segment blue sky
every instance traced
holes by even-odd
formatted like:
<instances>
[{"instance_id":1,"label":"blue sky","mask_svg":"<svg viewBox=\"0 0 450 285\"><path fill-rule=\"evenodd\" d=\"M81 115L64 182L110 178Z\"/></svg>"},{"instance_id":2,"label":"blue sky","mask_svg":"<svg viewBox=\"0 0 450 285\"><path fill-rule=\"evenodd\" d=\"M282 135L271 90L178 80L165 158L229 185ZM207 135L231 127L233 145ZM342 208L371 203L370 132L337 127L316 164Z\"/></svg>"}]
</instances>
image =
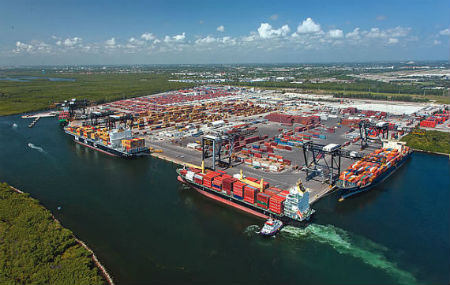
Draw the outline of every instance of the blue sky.
<instances>
[{"instance_id":1,"label":"blue sky","mask_svg":"<svg viewBox=\"0 0 450 285\"><path fill-rule=\"evenodd\" d=\"M266 63L337 62L360 61L449 59L449 32L450 18L448 1L421 1L413 0L391 1L190 1L55 1L1 1L0 18L0 65L65 64L121 64L200 63Z\"/></svg>"}]
</instances>

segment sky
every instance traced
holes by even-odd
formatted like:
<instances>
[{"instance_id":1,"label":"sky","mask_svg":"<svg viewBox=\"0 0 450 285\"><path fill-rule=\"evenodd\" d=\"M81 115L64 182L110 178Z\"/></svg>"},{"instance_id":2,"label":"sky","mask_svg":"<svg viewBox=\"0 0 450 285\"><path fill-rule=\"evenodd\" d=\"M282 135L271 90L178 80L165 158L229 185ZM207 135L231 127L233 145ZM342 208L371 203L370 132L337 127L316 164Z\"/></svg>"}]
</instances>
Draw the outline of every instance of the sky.
<instances>
[{"instance_id":1,"label":"sky","mask_svg":"<svg viewBox=\"0 0 450 285\"><path fill-rule=\"evenodd\" d=\"M408 60L449 60L449 35L450 17L448 0L405 0L349 1L343 0L311 1L256 1L244 0L236 1L190 0L140 1L52 0L29 1L15 0L0 0L0 65L134 64L282 63L397 61Z\"/></svg>"}]
</instances>

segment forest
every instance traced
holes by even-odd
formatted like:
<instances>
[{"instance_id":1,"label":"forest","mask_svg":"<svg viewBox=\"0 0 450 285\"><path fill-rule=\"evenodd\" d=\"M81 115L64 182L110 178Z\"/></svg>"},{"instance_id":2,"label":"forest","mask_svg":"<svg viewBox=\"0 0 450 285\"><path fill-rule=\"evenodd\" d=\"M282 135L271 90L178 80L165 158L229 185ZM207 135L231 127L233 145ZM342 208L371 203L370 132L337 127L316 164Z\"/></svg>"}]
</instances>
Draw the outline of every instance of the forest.
<instances>
[{"instance_id":1,"label":"forest","mask_svg":"<svg viewBox=\"0 0 450 285\"><path fill-rule=\"evenodd\" d=\"M88 250L78 244L73 233L69 230L62 227L57 221L53 219L51 213L27 194L16 193L7 183L0 183L0 284L105 284L106 282L95 265Z\"/></svg>"}]
</instances>

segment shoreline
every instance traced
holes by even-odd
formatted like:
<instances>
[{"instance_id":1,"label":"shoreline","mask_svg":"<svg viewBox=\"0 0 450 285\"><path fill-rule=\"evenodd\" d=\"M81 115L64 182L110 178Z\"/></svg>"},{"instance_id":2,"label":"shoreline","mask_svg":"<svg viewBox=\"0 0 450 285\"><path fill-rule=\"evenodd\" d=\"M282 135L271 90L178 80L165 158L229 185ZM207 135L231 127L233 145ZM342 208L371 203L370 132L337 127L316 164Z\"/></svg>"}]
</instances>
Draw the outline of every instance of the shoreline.
<instances>
[{"instance_id":1,"label":"shoreline","mask_svg":"<svg viewBox=\"0 0 450 285\"><path fill-rule=\"evenodd\" d=\"M77 238L75 234L72 232L74 235L75 240L79 245L87 250L91 255L91 257L96 267L100 270L101 274L109 285L114 285L114 282L112 278L105 268L100 262L93 251L93 250L88 247L85 242L84 242ZM26 193L10 185L8 186L14 191L20 194L24 194ZM58 223L62 228L62 225L58 219L50 212L53 219L56 223ZM49 210L41 204L45 209Z\"/></svg>"},{"instance_id":2,"label":"shoreline","mask_svg":"<svg viewBox=\"0 0 450 285\"><path fill-rule=\"evenodd\" d=\"M446 153L437 152L429 151L418 149L412 148L412 147L410 148L414 151L425 153L438 155L449 156L449 160L450 158L450 154Z\"/></svg>"},{"instance_id":3,"label":"shoreline","mask_svg":"<svg viewBox=\"0 0 450 285\"><path fill-rule=\"evenodd\" d=\"M189 164L178 159L172 158L163 154L159 153L154 153L149 154L153 157L169 162L182 166L187 164Z\"/></svg>"}]
</instances>

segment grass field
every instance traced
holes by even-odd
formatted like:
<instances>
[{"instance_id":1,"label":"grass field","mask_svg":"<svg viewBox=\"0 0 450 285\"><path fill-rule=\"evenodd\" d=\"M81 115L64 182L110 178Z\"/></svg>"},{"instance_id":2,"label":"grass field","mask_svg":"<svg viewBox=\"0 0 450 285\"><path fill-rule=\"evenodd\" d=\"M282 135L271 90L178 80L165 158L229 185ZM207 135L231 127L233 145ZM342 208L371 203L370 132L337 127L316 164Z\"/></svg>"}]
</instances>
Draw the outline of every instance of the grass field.
<instances>
[{"instance_id":1,"label":"grass field","mask_svg":"<svg viewBox=\"0 0 450 285\"><path fill-rule=\"evenodd\" d=\"M406 142L408 146L409 146L415 149L426 151L435 152L446 153L450 154L450 134L448 133L437 131L425 131L425 135L413 134L411 133L402 138L401 140Z\"/></svg>"},{"instance_id":2,"label":"grass field","mask_svg":"<svg viewBox=\"0 0 450 285\"><path fill-rule=\"evenodd\" d=\"M169 75L164 73L154 74L149 73L129 74L106 74L96 73L94 74L73 74L63 75L47 74L44 76L53 77L62 77L76 79L72 82L62 81L51 81L44 79L33 80L29 82L0 81L0 115L8 115L47 109L51 104L73 98L84 99L97 102L102 102L141 96L158 93L170 90L194 86L191 83L168 82Z\"/></svg>"},{"instance_id":3,"label":"grass field","mask_svg":"<svg viewBox=\"0 0 450 285\"><path fill-rule=\"evenodd\" d=\"M292 84L286 87L282 86L279 87L267 85L267 86L256 84L249 84L239 83L240 86L253 87L276 90L289 90L293 92L299 92L313 94L325 94L323 95L343 94L347 95L354 94L362 94L372 96L373 100L377 100L376 97L379 96L387 96L389 100L394 101L406 101L401 97L410 97L416 99L424 99L438 103L445 104L450 104L450 96L430 95L426 95L411 93L396 93L380 92L357 90L328 89L320 89L320 85L316 85L319 87L317 89L305 88L300 85L296 85ZM369 99L368 97L363 99Z\"/></svg>"},{"instance_id":4,"label":"grass field","mask_svg":"<svg viewBox=\"0 0 450 285\"><path fill-rule=\"evenodd\" d=\"M40 205L38 201L25 194L20 194L14 191L5 183L0 183L0 284L106 284L93 262L89 252L77 243L73 234L70 230L64 228L53 219L50 212Z\"/></svg>"}]
</instances>

